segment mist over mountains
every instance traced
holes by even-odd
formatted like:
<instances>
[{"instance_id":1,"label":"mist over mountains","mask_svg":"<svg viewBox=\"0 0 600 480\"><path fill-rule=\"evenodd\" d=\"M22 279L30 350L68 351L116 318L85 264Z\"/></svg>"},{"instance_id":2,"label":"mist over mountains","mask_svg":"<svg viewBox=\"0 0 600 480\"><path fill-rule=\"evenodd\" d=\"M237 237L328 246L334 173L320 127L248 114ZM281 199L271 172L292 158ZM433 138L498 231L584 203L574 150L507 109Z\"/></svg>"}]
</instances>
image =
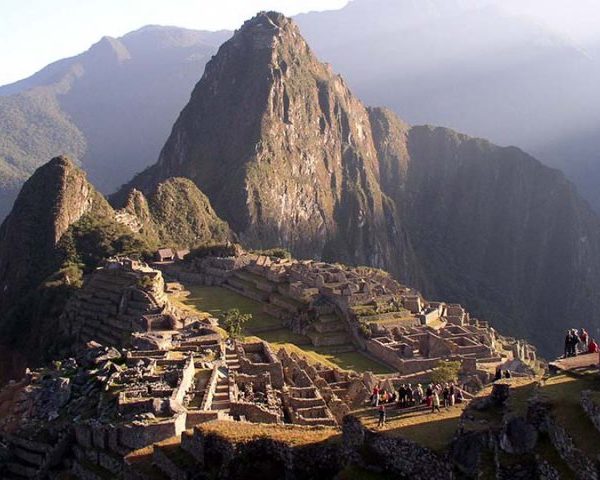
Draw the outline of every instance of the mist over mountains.
<instances>
[{"instance_id":1,"label":"mist over mountains","mask_svg":"<svg viewBox=\"0 0 600 480\"><path fill-rule=\"evenodd\" d=\"M598 193L600 156L600 96L596 90L600 80L600 45L582 48L549 28L528 18L512 15L501 1L410 1L363 0L352 2L342 10L301 15L296 18L303 33L321 59L332 63L362 100L371 105L385 105L413 124L431 123L446 126L505 145L515 145L525 149L547 164L561 169L576 182L581 192L598 210L600 206Z\"/></svg>"},{"instance_id":2,"label":"mist over mountains","mask_svg":"<svg viewBox=\"0 0 600 480\"><path fill-rule=\"evenodd\" d=\"M81 163L96 186L104 193L111 193L126 179L155 160L173 122L189 96L189 92L203 71L204 65L221 42L229 36L228 32L202 32L169 27L149 26L118 39L105 37L82 54L53 63L31 77L0 88L0 216L6 215L23 181L40 165L55 155L67 154Z\"/></svg>"},{"instance_id":3,"label":"mist over mountains","mask_svg":"<svg viewBox=\"0 0 600 480\"><path fill-rule=\"evenodd\" d=\"M322 60L330 62L366 104L387 106L411 123L443 125L505 145L515 145L525 149L547 164L563 170L598 212L600 201L597 185L600 180L600 98L595 89L600 80L600 44L583 48L533 19L508 12L507 4L493 0L430 0L424 1L354 0L341 10L305 14L295 17L303 34ZM130 176L154 162L174 120L208 59L232 32L205 32L157 26L147 27L118 39L105 37L83 54L53 63L31 77L0 88L0 215L6 215L21 183L46 159L64 152L79 160L101 192L110 193L120 185L120 175Z\"/></svg>"}]
</instances>

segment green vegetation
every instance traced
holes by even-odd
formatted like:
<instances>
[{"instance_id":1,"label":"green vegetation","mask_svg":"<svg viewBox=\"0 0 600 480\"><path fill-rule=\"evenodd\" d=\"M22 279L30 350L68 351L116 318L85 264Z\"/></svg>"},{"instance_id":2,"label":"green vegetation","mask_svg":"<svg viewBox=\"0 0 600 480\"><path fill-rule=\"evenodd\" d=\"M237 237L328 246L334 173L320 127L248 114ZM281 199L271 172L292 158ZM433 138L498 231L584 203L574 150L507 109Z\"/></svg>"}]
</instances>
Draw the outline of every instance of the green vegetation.
<instances>
[{"instance_id":1,"label":"green vegetation","mask_svg":"<svg viewBox=\"0 0 600 480\"><path fill-rule=\"evenodd\" d=\"M288 259L292 258L291 253L287 250L283 248L270 248L272 249L256 250L251 251L251 253L277 258L284 259Z\"/></svg>"},{"instance_id":2,"label":"green vegetation","mask_svg":"<svg viewBox=\"0 0 600 480\"><path fill-rule=\"evenodd\" d=\"M564 427L572 438L576 446L591 458L597 458L600 453L600 433L594 426L589 418L583 411L580 403L582 391L587 390L600 391L600 383L596 374L579 377L569 374L559 374L547 378L540 388L540 394L552 404L552 412L558 423Z\"/></svg>"},{"instance_id":3,"label":"green vegetation","mask_svg":"<svg viewBox=\"0 0 600 480\"><path fill-rule=\"evenodd\" d=\"M229 310L222 315L220 321L221 324L230 337L235 338L241 338L244 329L244 325L249 322L252 318L252 314L244 314L240 313L239 309L235 308Z\"/></svg>"},{"instance_id":4,"label":"green vegetation","mask_svg":"<svg viewBox=\"0 0 600 480\"><path fill-rule=\"evenodd\" d=\"M186 258L186 262L196 258L204 258L210 256L230 257L235 255L236 251L239 247L235 244L231 243L226 243L210 242L194 247L190 252Z\"/></svg>"},{"instance_id":5,"label":"green vegetation","mask_svg":"<svg viewBox=\"0 0 600 480\"><path fill-rule=\"evenodd\" d=\"M99 216L90 213L85 215L77 222L73 224L61 239L59 247L64 259L63 264L72 265L82 265L85 271L93 270L106 258L117 255L136 256L150 255L150 247L144 239L133 233L125 226L107 217Z\"/></svg>"},{"instance_id":6,"label":"green vegetation","mask_svg":"<svg viewBox=\"0 0 600 480\"><path fill-rule=\"evenodd\" d=\"M240 295L233 291L218 287L194 286L189 286L188 289L190 293L183 301L183 303L195 306L198 310L206 312L217 318L221 317L229 310L236 309L243 314L250 314L251 318L245 325L245 329L251 333L254 328L275 327L280 327L281 324L279 320L267 314L262 311L262 305L258 302Z\"/></svg>"},{"instance_id":7,"label":"green vegetation","mask_svg":"<svg viewBox=\"0 0 600 480\"><path fill-rule=\"evenodd\" d=\"M183 178L171 178L159 184L148 200L148 204L155 229L162 244L179 248L205 244L210 241L223 242L227 241L231 236L228 224L219 218L214 211L208 198L191 180Z\"/></svg>"},{"instance_id":8,"label":"green vegetation","mask_svg":"<svg viewBox=\"0 0 600 480\"><path fill-rule=\"evenodd\" d=\"M385 428L380 430L386 435L405 438L437 451L441 451L448 447L458 427L461 414L466 405L462 403L432 414L430 409L423 408L416 410L411 410L388 408ZM357 416L365 426L377 430L377 411L373 408L367 408L357 413Z\"/></svg>"},{"instance_id":9,"label":"green vegetation","mask_svg":"<svg viewBox=\"0 0 600 480\"><path fill-rule=\"evenodd\" d=\"M455 382L457 380L461 365L459 361L440 361L437 367L433 371L431 375L432 382L437 383Z\"/></svg>"},{"instance_id":10,"label":"green vegetation","mask_svg":"<svg viewBox=\"0 0 600 480\"><path fill-rule=\"evenodd\" d=\"M384 365L357 351L343 352L337 352L335 347L314 347L307 336L294 333L282 326L280 320L263 312L261 303L221 287L189 286L190 295L181 300L184 305L191 306L197 311L206 312L220 319L229 309L236 309L243 314L250 314L251 318L244 325L246 332L252 334L253 330L261 330L255 335L270 343L275 349L284 348L289 351L293 351L306 357L313 362L319 362L332 367L362 371L370 370L376 373L392 373L391 369Z\"/></svg>"},{"instance_id":11,"label":"green vegetation","mask_svg":"<svg viewBox=\"0 0 600 480\"><path fill-rule=\"evenodd\" d=\"M54 95L42 89L38 89L34 91L15 95L0 97L0 219L9 212L9 200L13 199L21 185L34 171L38 167L60 152L78 158L82 158L86 150L85 138L81 132L62 111Z\"/></svg>"}]
</instances>

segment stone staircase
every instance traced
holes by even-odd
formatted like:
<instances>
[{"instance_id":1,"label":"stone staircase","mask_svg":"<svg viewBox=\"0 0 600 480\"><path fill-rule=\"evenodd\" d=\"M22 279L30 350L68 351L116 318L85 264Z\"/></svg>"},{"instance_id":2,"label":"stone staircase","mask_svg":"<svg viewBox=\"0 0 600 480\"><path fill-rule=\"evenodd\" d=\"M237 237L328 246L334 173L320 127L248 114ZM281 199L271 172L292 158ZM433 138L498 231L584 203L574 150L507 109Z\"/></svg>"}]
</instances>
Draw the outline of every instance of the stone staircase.
<instances>
[{"instance_id":1,"label":"stone staircase","mask_svg":"<svg viewBox=\"0 0 600 480\"><path fill-rule=\"evenodd\" d=\"M211 405L211 410L219 410L228 413L230 405L229 392L229 380L227 376L221 376L220 372L217 381L215 391Z\"/></svg>"}]
</instances>

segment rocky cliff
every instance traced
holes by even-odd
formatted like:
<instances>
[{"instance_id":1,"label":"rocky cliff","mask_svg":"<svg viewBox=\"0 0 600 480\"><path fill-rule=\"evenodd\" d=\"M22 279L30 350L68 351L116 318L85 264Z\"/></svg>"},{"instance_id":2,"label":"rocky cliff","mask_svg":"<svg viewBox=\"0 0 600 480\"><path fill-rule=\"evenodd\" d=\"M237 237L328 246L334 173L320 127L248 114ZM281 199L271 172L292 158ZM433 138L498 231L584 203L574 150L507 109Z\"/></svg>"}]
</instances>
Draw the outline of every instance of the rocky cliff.
<instances>
[{"instance_id":1,"label":"rocky cliff","mask_svg":"<svg viewBox=\"0 0 600 480\"><path fill-rule=\"evenodd\" d=\"M56 157L40 168L36 172L24 185L16 201L13 209L0 228L0 311L5 311L26 290L36 285L56 267L54 257L59 240L71 225L76 222L86 213L92 211L100 215L105 214L112 210L104 198L89 184L84 173L66 157Z\"/></svg>"},{"instance_id":2,"label":"rocky cliff","mask_svg":"<svg viewBox=\"0 0 600 480\"><path fill-rule=\"evenodd\" d=\"M265 247L282 245L291 249L297 256L332 258L354 264L368 264L392 269L411 279L416 277L416 261L393 202L381 191L379 167L367 110L350 92L342 79L316 60L293 22L278 13L260 14L246 23L207 65L205 74L194 90L190 101L179 117L156 165L136 177L132 185L146 193L163 179L174 176L184 176L192 179L209 198L219 216L225 219L248 246Z\"/></svg>"},{"instance_id":3,"label":"rocky cliff","mask_svg":"<svg viewBox=\"0 0 600 480\"><path fill-rule=\"evenodd\" d=\"M597 291L600 284L600 222L560 172L547 168L517 148L503 148L446 129L408 126L387 109L366 109L351 93L342 79L315 58L292 21L277 13L262 13L243 25L207 65L203 76L178 119L157 163L136 177L114 200L121 201L132 186L149 193L165 178L183 176L192 179L209 198L219 216L225 218L243 242L253 247L285 246L299 257L314 257L386 268L404 281L419 287L429 295L459 301L512 333L534 339L548 352L552 344L559 345L562 328L575 323L597 330L599 311ZM552 340L538 328L541 323L551 327Z\"/></svg>"}]
</instances>

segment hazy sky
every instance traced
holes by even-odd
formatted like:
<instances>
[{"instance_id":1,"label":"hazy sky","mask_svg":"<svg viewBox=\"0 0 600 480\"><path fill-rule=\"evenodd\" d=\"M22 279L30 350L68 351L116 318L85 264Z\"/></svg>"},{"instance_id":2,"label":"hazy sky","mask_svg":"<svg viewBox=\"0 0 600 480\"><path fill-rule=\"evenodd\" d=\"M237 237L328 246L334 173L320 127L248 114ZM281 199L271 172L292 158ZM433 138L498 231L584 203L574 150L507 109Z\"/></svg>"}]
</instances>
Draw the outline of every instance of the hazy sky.
<instances>
[{"instance_id":1,"label":"hazy sky","mask_svg":"<svg viewBox=\"0 0 600 480\"><path fill-rule=\"evenodd\" d=\"M148 24L172 25L190 28L212 30L237 28L245 20L262 10L276 10L289 15L310 11L341 8L349 0L0 0L0 86L28 76L53 61L82 52L105 35L119 36Z\"/></svg>"},{"instance_id":2,"label":"hazy sky","mask_svg":"<svg viewBox=\"0 0 600 480\"><path fill-rule=\"evenodd\" d=\"M30 75L53 61L82 52L104 35L119 36L148 24L172 25L198 29L235 29L245 20L261 10L277 10L289 15L307 11L342 8L349 0L0 0L0 86ZM600 0L472 0L468 3L494 3L514 13L531 16L581 45L600 40ZM412 1L424 5L453 0L388 0L394 2ZM461 0L455 0L459 6Z\"/></svg>"}]
</instances>

